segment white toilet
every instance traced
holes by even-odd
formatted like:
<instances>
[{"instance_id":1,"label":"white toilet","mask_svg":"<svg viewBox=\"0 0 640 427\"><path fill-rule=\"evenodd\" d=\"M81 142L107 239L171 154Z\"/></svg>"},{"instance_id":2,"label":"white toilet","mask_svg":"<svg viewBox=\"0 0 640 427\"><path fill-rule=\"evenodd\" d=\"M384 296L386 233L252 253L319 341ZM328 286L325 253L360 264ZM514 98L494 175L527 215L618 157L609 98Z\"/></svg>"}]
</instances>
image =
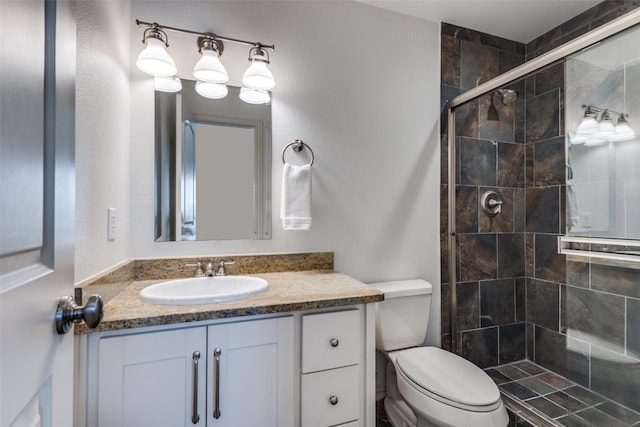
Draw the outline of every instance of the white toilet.
<instances>
[{"instance_id":1,"label":"white toilet","mask_svg":"<svg viewBox=\"0 0 640 427\"><path fill-rule=\"evenodd\" d=\"M499 389L489 376L474 364L454 354L436 347L416 347L423 344L428 324L432 290L431 284L423 280L406 280L369 284L385 293L385 300L376 304L376 348L385 354L389 361L387 365L385 408L388 417L394 427L504 427L508 425L508 415L501 399Z\"/></svg>"}]
</instances>

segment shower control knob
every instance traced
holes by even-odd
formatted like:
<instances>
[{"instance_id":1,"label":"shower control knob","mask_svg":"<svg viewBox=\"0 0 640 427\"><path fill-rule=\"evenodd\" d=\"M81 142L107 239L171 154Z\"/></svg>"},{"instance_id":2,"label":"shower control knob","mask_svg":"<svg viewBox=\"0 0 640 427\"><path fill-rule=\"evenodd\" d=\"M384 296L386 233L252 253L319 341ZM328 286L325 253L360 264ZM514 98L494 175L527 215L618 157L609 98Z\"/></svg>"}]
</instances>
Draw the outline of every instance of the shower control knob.
<instances>
[{"instance_id":1,"label":"shower control knob","mask_svg":"<svg viewBox=\"0 0 640 427\"><path fill-rule=\"evenodd\" d=\"M329 400L330 404L334 406L337 405L339 400L337 396L333 395L329 398Z\"/></svg>"},{"instance_id":2,"label":"shower control knob","mask_svg":"<svg viewBox=\"0 0 640 427\"><path fill-rule=\"evenodd\" d=\"M332 338L330 341L330 345L335 348L339 346L339 340L336 338Z\"/></svg>"}]
</instances>

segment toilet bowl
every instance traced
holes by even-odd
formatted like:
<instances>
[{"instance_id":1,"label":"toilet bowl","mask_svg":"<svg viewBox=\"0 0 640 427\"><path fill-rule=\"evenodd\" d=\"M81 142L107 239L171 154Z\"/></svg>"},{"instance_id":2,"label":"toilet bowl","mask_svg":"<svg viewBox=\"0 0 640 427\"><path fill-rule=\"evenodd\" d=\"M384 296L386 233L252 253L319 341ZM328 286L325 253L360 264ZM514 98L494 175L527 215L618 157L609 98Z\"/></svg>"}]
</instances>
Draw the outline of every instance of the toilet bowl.
<instances>
[{"instance_id":1,"label":"toilet bowl","mask_svg":"<svg viewBox=\"0 0 640 427\"><path fill-rule=\"evenodd\" d=\"M505 427L508 423L508 416L497 387L491 378L477 366L461 357L436 347L421 346L426 333L432 289L428 282L421 280L410 280L370 284L385 292L385 301L376 304L376 347L388 358L386 385L385 409L388 417L394 427Z\"/></svg>"}]
</instances>

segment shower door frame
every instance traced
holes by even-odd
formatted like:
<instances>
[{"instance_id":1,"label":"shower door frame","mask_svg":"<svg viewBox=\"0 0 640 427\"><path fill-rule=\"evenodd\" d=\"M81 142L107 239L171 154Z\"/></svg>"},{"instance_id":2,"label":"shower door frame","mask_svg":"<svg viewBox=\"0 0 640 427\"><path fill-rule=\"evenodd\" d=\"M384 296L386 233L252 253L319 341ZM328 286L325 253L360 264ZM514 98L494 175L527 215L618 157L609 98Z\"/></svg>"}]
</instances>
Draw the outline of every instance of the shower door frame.
<instances>
[{"instance_id":1,"label":"shower door frame","mask_svg":"<svg viewBox=\"0 0 640 427\"><path fill-rule=\"evenodd\" d=\"M457 300L456 293L457 271L457 244L455 191L456 187L456 126L456 109L466 103L542 69L577 52L640 23L640 7L625 14L546 53L539 56L476 87L467 91L447 102L448 122L447 134L448 156L448 258L449 281L450 291L450 331L451 349L454 353L458 353L457 323Z\"/></svg>"}]
</instances>

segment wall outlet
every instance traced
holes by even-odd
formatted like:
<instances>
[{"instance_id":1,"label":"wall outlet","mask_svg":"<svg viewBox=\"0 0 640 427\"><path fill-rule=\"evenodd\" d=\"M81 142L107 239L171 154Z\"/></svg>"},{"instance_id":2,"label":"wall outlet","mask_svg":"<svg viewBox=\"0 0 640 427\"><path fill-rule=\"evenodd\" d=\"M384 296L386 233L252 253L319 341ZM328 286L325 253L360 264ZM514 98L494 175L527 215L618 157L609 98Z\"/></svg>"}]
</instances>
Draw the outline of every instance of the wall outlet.
<instances>
[{"instance_id":1,"label":"wall outlet","mask_svg":"<svg viewBox=\"0 0 640 427\"><path fill-rule=\"evenodd\" d=\"M114 208L108 208L108 241L114 241L116 238L116 209Z\"/></svg>"}]
</instances>

